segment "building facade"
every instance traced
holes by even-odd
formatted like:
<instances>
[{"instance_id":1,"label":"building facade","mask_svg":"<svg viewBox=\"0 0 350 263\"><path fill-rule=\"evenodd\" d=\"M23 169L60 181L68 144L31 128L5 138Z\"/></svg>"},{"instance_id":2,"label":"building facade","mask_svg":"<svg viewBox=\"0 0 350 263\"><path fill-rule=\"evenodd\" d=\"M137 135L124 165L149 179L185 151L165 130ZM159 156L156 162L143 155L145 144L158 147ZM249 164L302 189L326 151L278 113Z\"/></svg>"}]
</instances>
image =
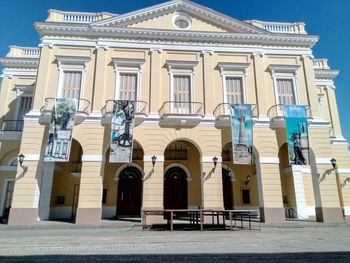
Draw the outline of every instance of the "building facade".
<instances>
[{"instance_id":1,"label":"building facade","mask_svg":"<svg viewBox=\"0 0 350 263\"><path fill-rule=\"evenodd\" d=\"M1 132L0 137L0 216L10 224L32 224L40 220L72 219L78 224L99 223L101 219L121 216L140 215L141 209L186 208L245 209L259 210L263 222L282 222L287 218L312 219L322 222L340 222L350 214L350 165L347 141L342 137L333 81L339 71L328 68L327 59L314 59L312 49L319 37L307 34L304 23L287 23L238 20L187 0L175 0L125 14L69 12L49 10L47 20L33 23L42 40L38 48L11 46L8 54L0 59L3 68L0 101ZM72 145L68 162L54 162L44 161L51 117L55 98L76 98L79 102L75 114ZM121 164L109 162L113 101L118 99L134 101L136 106L133 134L133 162ZM300 165L289 165L285 116L283 109L284 104L306 105L309 138L309 163ZM253 118L253 133L252 162L248 165L237 164L233 161L230 104L250 104ZM18 154L24 154L21 165L17 160ZM331 158L336 160L335 169L331 163ZM156 217L147 220L160 220Z\"/></svg>"}]
</instances>

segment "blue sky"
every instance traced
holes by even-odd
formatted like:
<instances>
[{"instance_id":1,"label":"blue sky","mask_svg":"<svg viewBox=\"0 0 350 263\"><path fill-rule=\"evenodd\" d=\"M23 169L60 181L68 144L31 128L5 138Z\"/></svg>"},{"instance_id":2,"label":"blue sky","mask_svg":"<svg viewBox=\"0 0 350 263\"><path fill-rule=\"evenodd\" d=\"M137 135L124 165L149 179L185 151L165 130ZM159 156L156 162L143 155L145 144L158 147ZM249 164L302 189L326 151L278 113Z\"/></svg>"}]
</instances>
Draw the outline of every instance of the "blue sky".
<instances>
[{"instance_id":1,"label":"blue sky","mask_svg":"<svg viewBox=\"0 0 350 263\"><path fill-rule=\"evenodd\" d=\"M350 67L347 61L350 59L350 21L349 17L350 11L350 0L252 0L232 0L228 1L208 0L196 0L196 2L236 18L241 19L256 19L268 21L281 21L294 22L301 21L306 23L307 33L320 35L320 40L314 48L314 57L319 58L328 58L330 67L342 71L335 81L337 97L343 133L346 138L350 139L349 103L350 93L349 87L350 79ZM39 37L32 25L32 21L44 21L47 17L47 10L51 8L68 11L89 11L93 12L106 11L120 14L163 2L154 0L135 0L131 1L103 0L0 0L0 12L1 18L0 29L0 56L6 55L9 45L36 46L39 42Z\"/></svg>"}]
</instances>

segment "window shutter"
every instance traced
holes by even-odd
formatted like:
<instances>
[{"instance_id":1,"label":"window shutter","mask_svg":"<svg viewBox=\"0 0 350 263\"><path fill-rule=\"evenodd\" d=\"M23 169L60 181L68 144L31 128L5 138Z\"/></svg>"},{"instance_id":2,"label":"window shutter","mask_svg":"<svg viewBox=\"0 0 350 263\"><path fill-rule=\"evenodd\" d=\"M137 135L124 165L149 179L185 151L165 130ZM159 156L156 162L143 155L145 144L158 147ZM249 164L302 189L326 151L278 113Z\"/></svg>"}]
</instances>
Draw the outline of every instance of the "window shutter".
<instances>
[{"instance_id":1,"label":"window shutter","mask_svg":"<svg viewBox=\"0 0 350 263\"><path fill-rule=\"evenodd\" d=\"M119 99L124 100L128 100L135 101L137 98L137 74L129 73L120 73L119 92Z\"/></svg>"},{"instance_id":2,"label":"window shutter","mask_svg":"<svg viewBox=\"0 0 350 263\"><path fill-rule=\"evenodd\" d=\"M295 98L294 90L293 85L293 81L290 79L277 79L277 84L278 100L279 104L286 104L293 105L296 103Z\"/></svg>"},{"instance_id":3,"label":"window shutter","mask_svg":"<svg viewBox=\"0 0 350 263\"><path fill-rule=\"evenodd\" d=\"M188 102L191 102L191 77L189 76L177 75L173 77L173 98L176 103L174 105L174 113L181 113L183 114L190 113L191 104Z\"/></svg>"},{"instance_id":4,"label":"window shutter","mask_svg":"<svg viewBox=\"0 0 350 263\"><path fill-rule=\"evenodd\" d=\"M242 78L238 77L227 77L225 78L226 84L226 103L235 104L239 104L243 103L244 99L243 101L242 81Z\"/></svg>"},{"instance_id":5,"label":"window shutter","mask_svg":"<svg viewBox=\"0 0 350 263\"><path fill-rule=\"evenodd\" d=\"M66 71L65 73L64 71L64 77L63 86L61 94L62 99L63 98L73 98L78 99L80 98L81 80L82 73L80 72L71 72Z\"/></svg>"},{"instance_id":6,"label":"window shutter","mask_svg":"<svg viewBox=\"0 0 350 263\"><path fill-rule=\"evenodd\" d=\"M30 111L32 107L32 97L30 97L22 96L17 99L21 99L20 100L19 104L20 102L17 118L17 120L23 120L24 115Z\"/></svg>"}]
</instances>

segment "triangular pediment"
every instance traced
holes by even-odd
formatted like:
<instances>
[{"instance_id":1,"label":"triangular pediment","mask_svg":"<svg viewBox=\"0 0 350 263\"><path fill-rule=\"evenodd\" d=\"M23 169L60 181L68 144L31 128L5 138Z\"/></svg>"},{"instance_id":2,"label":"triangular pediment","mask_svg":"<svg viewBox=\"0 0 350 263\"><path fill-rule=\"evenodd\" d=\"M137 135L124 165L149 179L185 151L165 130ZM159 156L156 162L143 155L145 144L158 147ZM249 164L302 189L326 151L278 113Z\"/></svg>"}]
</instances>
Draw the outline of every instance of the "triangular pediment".
<instances>
[{"instance_id":1,"label":"triangular pediment","mask_svg":"<svg viewBox=\"0 0 350 263\"><path fill-rule=\"evenodd\" d=\"M95 22L91 26L114 27L122 27L139 28L153 30L178 30L182 31L186 30L190 31L215 32L260 34L266 33L266 31L262 29L223 14L211 9L187 0L175 0L171 1L117 16ZM184 27L183 25L188 23L189 27Z\"/></svg>"}]
</instances>

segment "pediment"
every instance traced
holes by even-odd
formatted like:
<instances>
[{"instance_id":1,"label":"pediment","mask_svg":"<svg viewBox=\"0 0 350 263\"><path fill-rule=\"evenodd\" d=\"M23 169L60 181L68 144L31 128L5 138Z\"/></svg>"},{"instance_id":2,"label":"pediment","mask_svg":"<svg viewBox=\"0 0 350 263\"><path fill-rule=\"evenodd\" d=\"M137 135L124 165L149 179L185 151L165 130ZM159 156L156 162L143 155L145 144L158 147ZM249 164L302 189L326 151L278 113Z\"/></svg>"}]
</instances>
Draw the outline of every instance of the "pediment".
<instances>
[{"instance_id":1,"label":"pediment","mask_svg":"<svg viewBox=\"0 0 350 263\"><path fill-rule=\"evenodd\" d=\"M121 15L98 21L92 24L92 26L111 27L122 27L139 28L153 30L174 30L185 31L183 30L202 32L233 33L266 34L267 31L226 15L190 1L184 0L175 0ZM189 27L184 27L185 23L189 23Z\"/></svg>"}]
</instances>

